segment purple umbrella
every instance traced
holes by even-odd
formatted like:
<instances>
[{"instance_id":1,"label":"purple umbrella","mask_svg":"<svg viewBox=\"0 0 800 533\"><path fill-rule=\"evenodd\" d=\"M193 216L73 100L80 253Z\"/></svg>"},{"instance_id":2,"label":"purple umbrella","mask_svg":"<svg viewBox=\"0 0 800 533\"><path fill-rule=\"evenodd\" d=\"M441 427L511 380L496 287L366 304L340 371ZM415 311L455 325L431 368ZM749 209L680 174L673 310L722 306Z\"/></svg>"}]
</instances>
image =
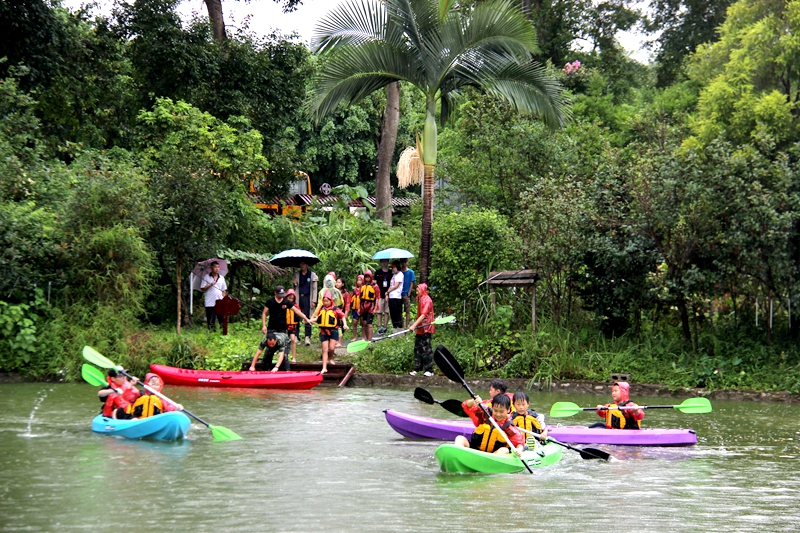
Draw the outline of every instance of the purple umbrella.
<instances>
[{"instance_id":1,"label":"purple umbrella","mask_svg":"<svg viewBox=\"0 0 800 533\"><path fill-rule=\"evenodd\" d=\"M226 260L217 258L211 258L204 261L198 262L191 272L195 275L193 286L193 289L199 290L203 275L211 272L211 264L215 262L219 263L220 270L218 274L225 276L228 271L228 265Z\"/></svg>"}]
</instances>

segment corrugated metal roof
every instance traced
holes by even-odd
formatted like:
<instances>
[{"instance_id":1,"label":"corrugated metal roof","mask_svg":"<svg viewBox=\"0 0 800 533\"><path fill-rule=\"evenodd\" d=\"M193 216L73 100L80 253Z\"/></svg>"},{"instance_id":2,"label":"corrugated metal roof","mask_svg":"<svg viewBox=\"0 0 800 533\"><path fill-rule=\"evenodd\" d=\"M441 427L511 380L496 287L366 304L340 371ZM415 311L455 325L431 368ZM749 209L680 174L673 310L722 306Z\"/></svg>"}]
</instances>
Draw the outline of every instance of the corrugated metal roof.
<instances>
[{"instance_id":1,"label":"corrugated metal roof","mask_svg":"<svg viewBox=\"0 0 800 533\"><path fill-rule=\"evenodd\" d=\"M285 202L291 205L312 205L316 199L317 205L329 205L338 201L339 197L334 195L326 196L316 196L305 194L298 194L293 197L291 202ZM409 207L420 199L416 197L401 197L399 198L392 198L392 206L402 208ZM355 200L347 204L351 207L364 207L364 204L359 200ZM373 207L377 204L375 197L367 197L365 200Z\"/></svg>"}]
</instances>

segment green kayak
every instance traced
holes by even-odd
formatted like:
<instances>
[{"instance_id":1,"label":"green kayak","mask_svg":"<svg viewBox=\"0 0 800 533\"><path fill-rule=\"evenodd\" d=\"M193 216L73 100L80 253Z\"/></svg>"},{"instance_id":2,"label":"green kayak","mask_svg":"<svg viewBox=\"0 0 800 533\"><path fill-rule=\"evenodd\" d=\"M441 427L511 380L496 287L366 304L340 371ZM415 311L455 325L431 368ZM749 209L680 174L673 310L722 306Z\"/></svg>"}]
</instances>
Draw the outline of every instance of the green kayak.
<instances>
[{"instance_id":1,"label":"green kayak","mask_svg":"<svg viewBox=\"0 0 800 533\"><path fill-rule=\"evenodd\" d=\"M443 444L437 448L435 455L443 472L458 473L515 473L525 470L523 463L514 455L501 455L488 453L451 444ZM531 468L535 468L554 464L562 459L562 447L552 442L532 450L523 452L522 456Z\"/></svg>"}]
</instances>

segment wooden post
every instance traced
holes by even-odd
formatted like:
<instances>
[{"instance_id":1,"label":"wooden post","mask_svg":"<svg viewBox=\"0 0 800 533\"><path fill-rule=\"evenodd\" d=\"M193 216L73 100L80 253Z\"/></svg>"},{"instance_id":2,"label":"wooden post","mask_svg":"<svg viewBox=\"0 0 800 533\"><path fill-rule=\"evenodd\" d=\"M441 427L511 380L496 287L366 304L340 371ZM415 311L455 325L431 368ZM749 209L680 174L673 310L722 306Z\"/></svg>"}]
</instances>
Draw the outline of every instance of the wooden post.
<instances>
[{"instance_id":1,"label":"wooden post","mask_svg":"<svg viewBox=\"0 0 800 533\"><path fill-rule=\"evenodd\" d=\"M492 313L494 314L496 309L496 297L495 288L492 286L490 286L490 308Z\"/></svg>"},{"instance_id":2,"label":"wooden post","mask_svg":"<svg viewBox=\"0 0 800 533\"><path fill-rule=\"evenodd\" d=\"M534 338L536 335L536 284L534 281L533 286L532 295L532 331Z\"/></svg>"}]
</instances>

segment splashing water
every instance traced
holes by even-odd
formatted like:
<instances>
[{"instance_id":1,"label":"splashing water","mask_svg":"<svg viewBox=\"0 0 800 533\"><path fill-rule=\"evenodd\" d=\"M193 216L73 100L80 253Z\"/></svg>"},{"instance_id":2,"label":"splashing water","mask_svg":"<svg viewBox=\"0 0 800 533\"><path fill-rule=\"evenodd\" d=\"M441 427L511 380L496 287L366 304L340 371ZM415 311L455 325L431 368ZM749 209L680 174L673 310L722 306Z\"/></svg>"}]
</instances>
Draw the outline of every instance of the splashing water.
<instances>
[{"instance_id":1,"label":"splashing water","mask_svg":"<svg viewBox=\"0 0 800 533\"><path fill-rule=\"evenodd\" d=\"M36 401L34 406L29 416L27 428L25 433L21 434L22 437L36 437L37 435L32 434L31 431L36 412L39 408L44 400L47 396L47 391L44 391Z\"/></svg>"}]
</instances>

